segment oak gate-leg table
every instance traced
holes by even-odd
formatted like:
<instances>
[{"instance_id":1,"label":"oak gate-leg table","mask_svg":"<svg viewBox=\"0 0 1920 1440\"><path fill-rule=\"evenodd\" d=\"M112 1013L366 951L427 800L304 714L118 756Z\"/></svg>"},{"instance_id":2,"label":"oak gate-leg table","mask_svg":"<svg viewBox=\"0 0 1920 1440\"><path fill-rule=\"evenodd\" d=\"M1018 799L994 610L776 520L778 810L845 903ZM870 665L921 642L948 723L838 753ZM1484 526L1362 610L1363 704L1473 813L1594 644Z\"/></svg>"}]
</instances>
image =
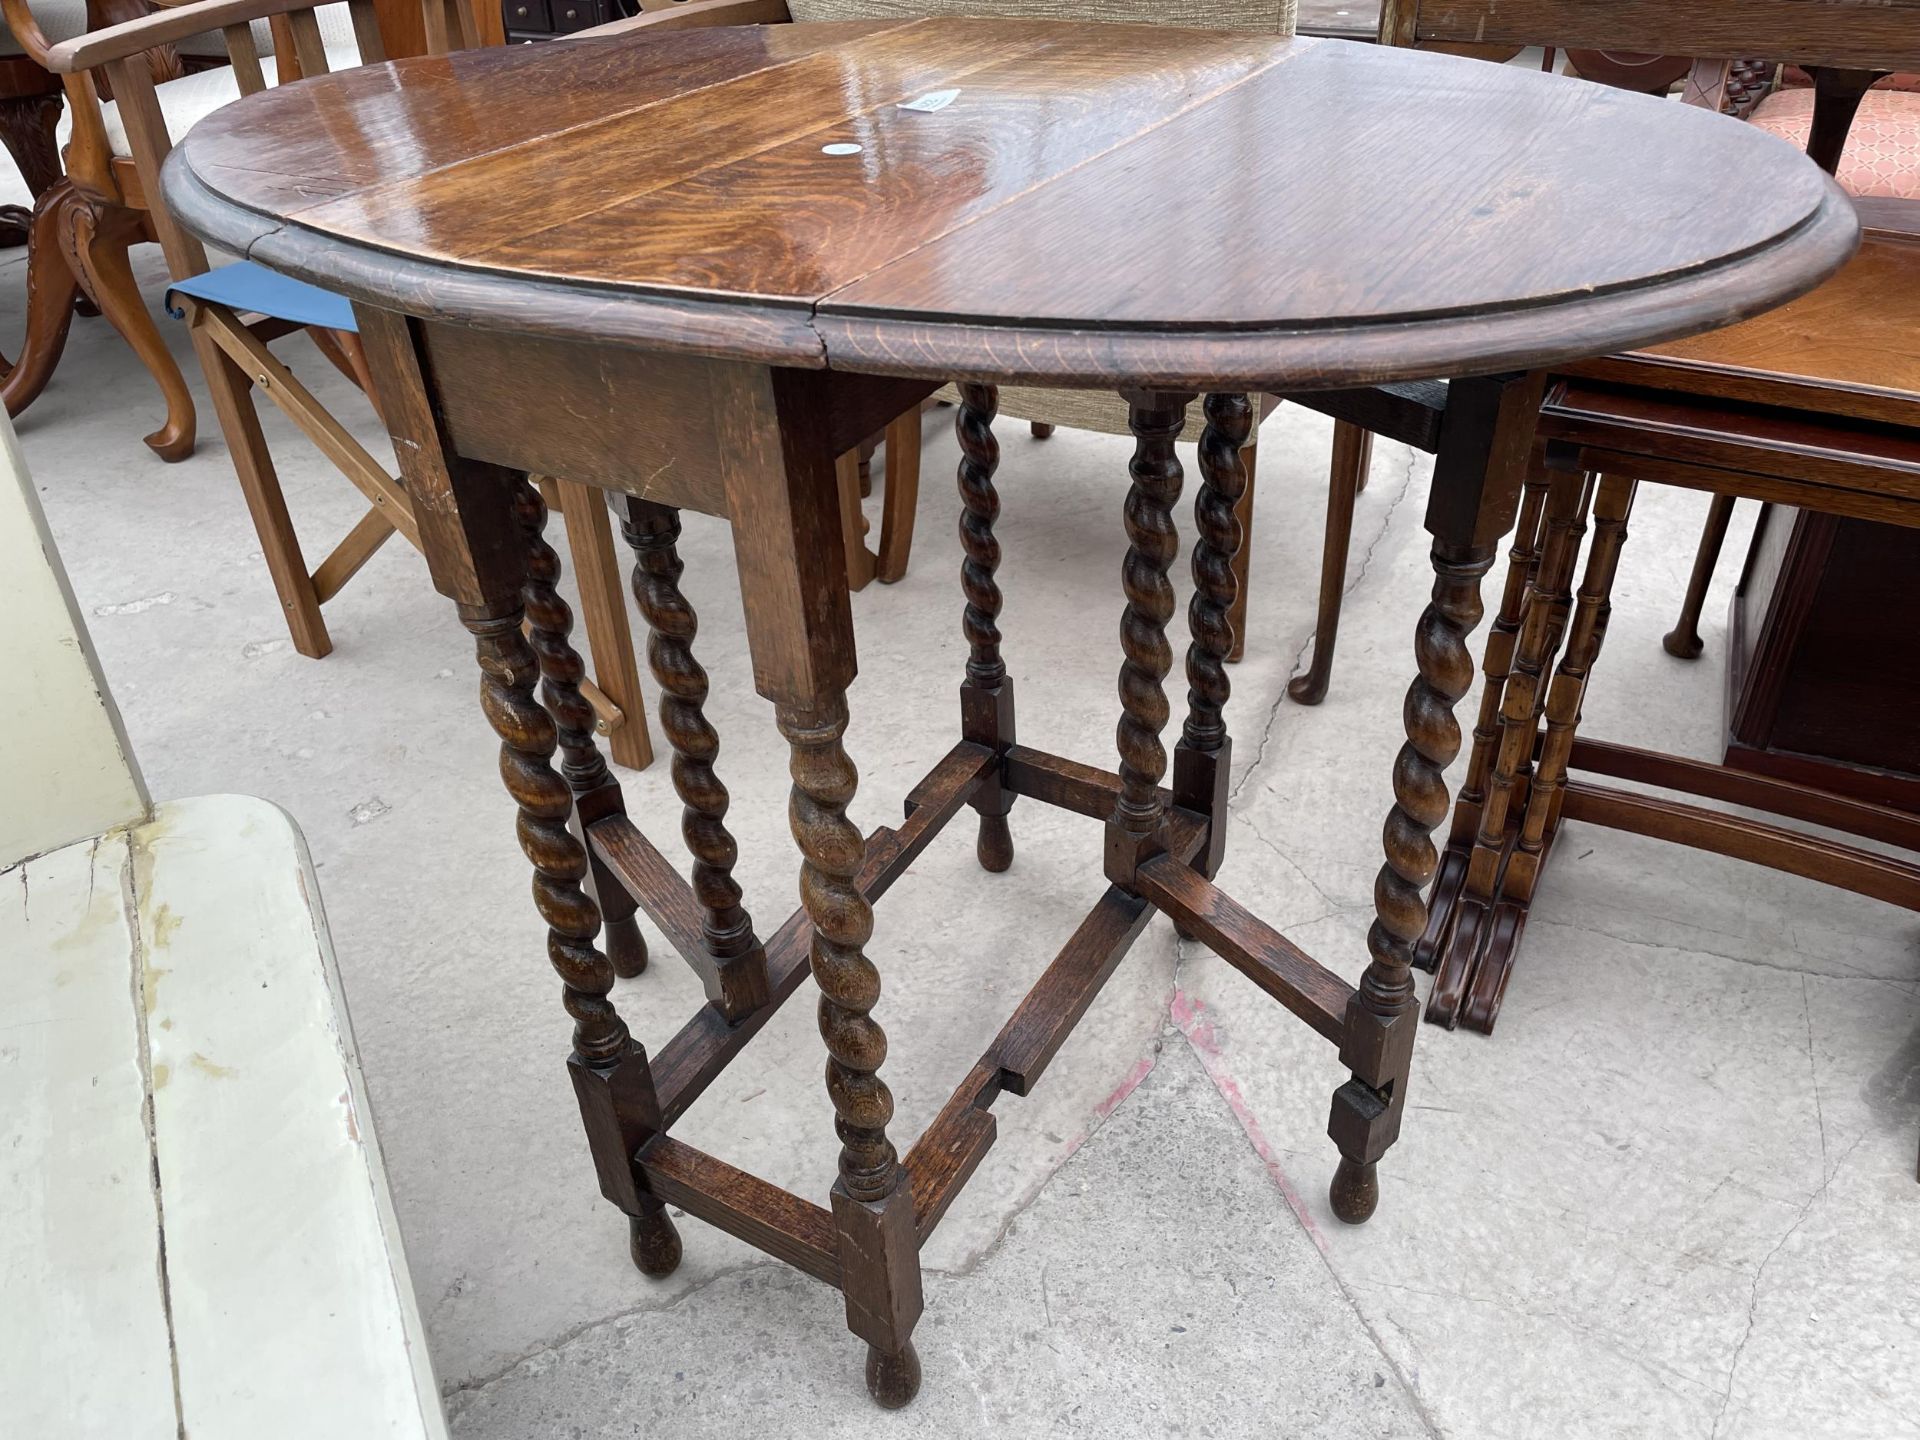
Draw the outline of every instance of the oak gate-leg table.
<instances>
[{"instance_id":1,"label":"oak gate-leg table","mask_svg":"<svg viewBox=\"0 0 1920 1440\"><path fill-rule=\"evenodd\" d=\"M1357 1224L1375 1208L1377 1163L1398 1132L1418 1015L1408 964L1435 858L1484 575L1515 515L1544 366L1720 325L1806 291L1854 248L1857 222L1831 181L1777 140L1701 112L1511 68L1329 41L1126 27L959 20L689 31L402 61L261 92L202 121L168 162L164 191L174 219L214 244L351 296L435 580L474 637L490 720L574 1033L570 1067L602 1192L630 1217L635 1263L657 1276L678 1264L672 1203L842 1290L876 1400L899 1406L918 1389L919 1250L994 1141L997 1099L1027 1093L1157 909L1331 1042L1349 1078L1333 1093L1334 1213ZM1354 987L1237 904L1217 883L1226 835L1228 621L1250 396L1438 376L1482 377L1457 384L1427 513L1436 581L1420 622L1366 970ZM1022 798L1105 820L1105 892L926 1133L902 1157L891 1133L870 906L963 807L979 816L979 859L1006 868ZM994 386L1005 381L1119 389L1137 439L1125 498L1117 769L1024 748L997 627ZM958 422L966 664L957 744L908 796L902 823L863 837L845 816L857 779L842 744L855 661L833 458L949 379L964 382ZM632 821L596 744L532 473L560 475L618 496L694 863L689 884ZM756 683L790 748L802 908L775 929L755 926L738 886L676 541L684 508L731 521ZM677 1141L671 1127L811 973L841 1151L826 1207ZM653 1057L637 1045L610 999L617 971L639 961L638 908L705 979L708 1003ZM1181 416L1203 394L1186 711L1164 787ZM1701 184L1738 175L1742 205L1701 206ZM959 93L930 113L900 103L945 88ZM234 20L269 12L275 0L231 0Z\"/></svg>"}]
</instances>

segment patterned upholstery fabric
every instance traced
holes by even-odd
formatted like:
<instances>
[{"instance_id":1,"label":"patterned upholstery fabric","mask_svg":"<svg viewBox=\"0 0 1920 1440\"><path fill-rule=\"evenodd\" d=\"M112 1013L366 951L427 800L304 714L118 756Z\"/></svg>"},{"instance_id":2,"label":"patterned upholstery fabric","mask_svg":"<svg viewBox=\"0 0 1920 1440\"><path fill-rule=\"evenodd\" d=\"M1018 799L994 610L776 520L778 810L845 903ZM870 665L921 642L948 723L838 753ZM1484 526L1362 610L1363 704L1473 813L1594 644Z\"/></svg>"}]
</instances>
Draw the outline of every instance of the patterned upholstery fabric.
<instances>
[{"instance_id":1,"label":"patterned upholstery fabric","mask_svg":"<svg viewBox=\"0 0 1920 1440\"><path fill-rule=\"evenodd\" d=\"M49 43L56 44L83 34L87 27L86 0L33 0L29 8ZM0 56L18 56L24 53L8 27L0 23Z\"/></svg>"},{"instance_id":2,"label":"patterned upholstery fabric","mask_svg":"<svg viewBox=\"0 0 1920 1440\"><path fill-rule=\"evenodd\" d=\"M1851 195L1920 200L1920 92L1876 89L1866 95L1850 130L1837 179ZM1778 91L1762 100L1749 117L1751 121L1803 148L1810 132L1814 98L1813 90L1796 88Z\"/></svg>"},{"instance_id":3,"label":"patterned upholstery fabric","mask_svg":"<svg viewBox=\"0 0 1920 1440\"><path fill-rule=\"evenodd\" d=\"M796 22L942 17L994 17L1143 23L1264 32L1289 35L1295 30L1295 0L1190 0L1177 6L1162 0L789 0L789 11Z\"/></svg>"}]
</instances>

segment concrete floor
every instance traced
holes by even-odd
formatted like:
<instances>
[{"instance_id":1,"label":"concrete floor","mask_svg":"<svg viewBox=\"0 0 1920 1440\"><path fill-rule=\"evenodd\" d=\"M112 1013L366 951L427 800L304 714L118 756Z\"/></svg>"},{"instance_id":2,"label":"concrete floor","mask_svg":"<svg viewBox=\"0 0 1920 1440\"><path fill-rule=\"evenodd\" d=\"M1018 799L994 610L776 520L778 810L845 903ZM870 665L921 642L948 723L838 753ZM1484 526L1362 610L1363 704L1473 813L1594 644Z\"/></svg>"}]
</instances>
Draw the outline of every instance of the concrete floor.
<instances>
[{"instance_id":1,"label":"concrete floor","mask_svg":"<svg viewBox=\"0 0 1920 1440\"><path fill-rule=\"evenodd\" d=\"M1495 1038L1421 1029L1409 1112L1371 1225L1349 1230L1328 1212L1327 1096L1343 1077L1330 1048L1218 961L1156 920L1031 1099L1002 1102L998 1144L929 1247L922 1397L890 1419L870 1408L835 1296L691 1219L680 1273L656 1285L631 1270L619 1217L598 1199L562 1069L566 1031L475 695L469 644L414 553L393 542L327 611L337 652L315 663L290 648L209 407L197 456L166 468L138 442L159 416L152 386L102 321L79 321L57 380L18 428L155 796L234 790L271 797L301 820L316 859L447 1405L462 1436L987 1435L1875 1437L1920 1434L1920 958L1913 915L1810 883L1625 835L1574 828L1560 844ZM1238 747L1226 888L1344 973L1357 976L1425 570L1421 461L1383 445L1360 507L1340 660L1327 704L1307 710L1281 698L1311 631L1329 426L1288 406L1264 430L1249 659L1233 673ZM1027 802L1012 817L1020 858L1004 877L978 871L965 824L932 847L881 906L875 940L902 1146L928 1121L1097 893L1098 827ZM1110 764L1124 443L1064 432L1043 446L1004 427L1005 651L1021 688L1023 741ZM861 824L894 820L903 792L952 741L962 662L950 435L932 436L912 574L854 599L863 672L852 696ZM1705 508L1702 498L1650 489L1634 518L1607 648L1588 706L1590 733L1711 757L1720 716L1726 577L1709 608L1708 659L1688 666L1660 652ZM766 931L795 903L783 750L750 683L724 530L692 517L684 548L749 905ZM683 1122L686 1139L824 1202L835 1150L809 1002L792 1004ZM284 426L272 426L293 513L317 555L357 516L354 493ZM697 1006L695 982L670 956L616 995L639 1036L655 1047ZM678 808L663 767L626 778L630 807L668 849ZM343 412L365 414L300 341L287 352ZM16 268L0 284L0 335L19 333L23 286ZM162 323L198 386L181 327Z\"/></svg>"}]
</instances>

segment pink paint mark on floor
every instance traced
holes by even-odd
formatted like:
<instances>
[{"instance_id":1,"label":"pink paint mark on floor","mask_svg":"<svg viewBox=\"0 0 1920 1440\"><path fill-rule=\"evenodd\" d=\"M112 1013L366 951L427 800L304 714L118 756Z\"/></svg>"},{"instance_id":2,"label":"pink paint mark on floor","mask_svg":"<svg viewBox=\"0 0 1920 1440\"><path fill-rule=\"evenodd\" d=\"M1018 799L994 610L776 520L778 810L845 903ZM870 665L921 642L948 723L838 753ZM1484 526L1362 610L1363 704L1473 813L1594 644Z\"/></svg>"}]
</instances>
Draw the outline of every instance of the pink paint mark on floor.
<instances>
[{"instance_id":1,"label":"pink paint mark on floor","mask_svg":"<svg viewBox=\"0 0 1920 1440\"><path fill-rule=\"evenodd\" d=\"M1153 1069L1154 1063L1153 1057L1145 1056L1136 1061L1118 1087L1094 1108L1099 1120L1104 1121L1124 1102Z\"/></svg>"},{"instance_id":2,"label":"pink paint mark on floor","mask_svg":"<svg viewBox=\"0 0 1920 1440\"><path fill-rule=\"evenodd\" d=\"M1279 1161L1278 1153L1267 1139L1259 1121L1228 1068L1224 1048L1203 1003L1181 991L1176 991L1170 1009L1170 1017L1192 1045L1211 1083L1221 1095L1249 1139L1283 1197L1316 1247L1325 1255L1329 1247L1315 1217Z\"/></svg>"}]
</instances>

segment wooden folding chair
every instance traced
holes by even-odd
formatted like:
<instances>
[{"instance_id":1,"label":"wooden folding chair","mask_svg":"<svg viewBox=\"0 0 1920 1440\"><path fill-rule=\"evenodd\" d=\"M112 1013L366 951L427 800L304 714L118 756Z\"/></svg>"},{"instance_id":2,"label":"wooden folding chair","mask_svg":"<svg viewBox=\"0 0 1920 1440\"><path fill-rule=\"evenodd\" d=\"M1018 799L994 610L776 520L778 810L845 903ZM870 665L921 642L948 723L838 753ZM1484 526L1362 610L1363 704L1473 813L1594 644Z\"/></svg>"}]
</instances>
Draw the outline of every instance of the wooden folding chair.
<instances>
[{"instance_id":1,"label":"wooden folding chair","mask_svg":"<svg viewBox=\"0 0 1920 1440\"><path fill-rule=\"evenodd\" d=\"M243 260L211 269L202 244L175 225L159 199L159 172L172 146L166 91L199 82L187 108L204 114L204 73L157 84L149 56L173 42L213 30L224 35L234 94L251 94L269 83L384 59L384 43L374 0L327 6L329 25L324 29L318 0L195 0L64 43L49 52L50 67L65 75L76 119L69 169L95 211L160 241L172 275L168 307L186 320L295 645L304 656L323 657L332 647L321 610L395 531L418 546L415 516L404 487L269 348L270 342L304 330L326 358L364 390L368 387L351 307L344 298ZM599 681L582 684L617 762L640 769L652 761L637 670L606 505L589 489L551 480L542 489L566 516L588 635ZM255 392L269 398L365 496L370 508L320 564L309 572L255 408ZM430 51L479 44L480 28L461 0L426 0L422 23ZM263 56L250 22L275 21L276 54ZM98 77L108 80L113 98L103 102ZM337 20L343 8L351 20L351 37Z\"/></svg>"}]
</instances>

